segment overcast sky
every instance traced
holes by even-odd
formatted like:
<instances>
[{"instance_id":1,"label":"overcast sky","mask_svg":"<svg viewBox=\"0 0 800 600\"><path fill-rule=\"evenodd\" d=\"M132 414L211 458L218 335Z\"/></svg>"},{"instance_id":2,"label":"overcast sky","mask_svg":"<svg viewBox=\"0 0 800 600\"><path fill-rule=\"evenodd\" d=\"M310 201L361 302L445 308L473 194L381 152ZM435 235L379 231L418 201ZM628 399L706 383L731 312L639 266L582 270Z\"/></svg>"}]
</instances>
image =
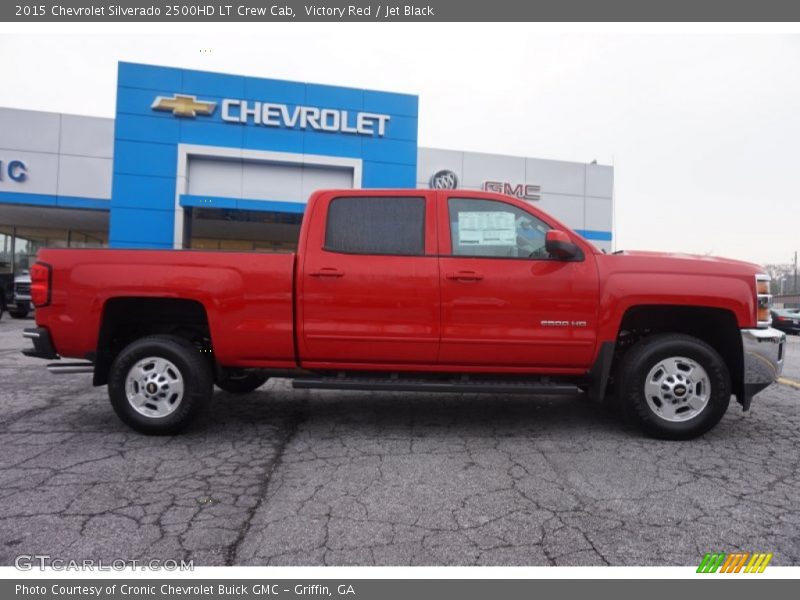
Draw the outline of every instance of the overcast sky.
<instances>
[{"instance_id":1,"label":"overcast sky","mask_svg":"<svg viewBox=\"0 0 800 600\"><path fill-rule=\"evenodd\" d=\"M0 86L0 106L113 117L117 60L121 60L411 93L420 95L419 145L426 146L610 164L615 166L616 248L708 253L761 262L788 262L800 243L800 36L743 34L547 34L527 25L302 24L262 25L235 33L186 34L42 35L0 35L3 74Z\"/></svg>"}]
</instances>

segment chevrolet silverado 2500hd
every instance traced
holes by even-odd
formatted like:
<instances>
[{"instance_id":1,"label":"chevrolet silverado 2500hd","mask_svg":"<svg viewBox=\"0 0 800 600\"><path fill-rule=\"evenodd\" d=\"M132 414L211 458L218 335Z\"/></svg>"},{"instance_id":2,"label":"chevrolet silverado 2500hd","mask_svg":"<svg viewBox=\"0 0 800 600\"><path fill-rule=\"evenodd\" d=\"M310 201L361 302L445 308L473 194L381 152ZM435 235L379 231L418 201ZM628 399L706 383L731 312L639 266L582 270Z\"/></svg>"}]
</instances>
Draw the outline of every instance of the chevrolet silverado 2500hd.
<instances>
[{"instance_id":1,"label":"chevrolet silverado 2500hd","mask_svg":"<svg viewBox=\"0 0 800 600\"><path fill-rule=\"evenodd\" d=\"M755 394L776 380L782 369L785 335L770 327L769 279L757 265L717 258L639 252L603 253L554 218L517 198L465 190L330 190L313 193L305 213L296 254L229 253L182 250L42 250L31 271L37 327L24 331L35 346L24 353L45 359L76 358L83 362L49 364L52 372L92 372L94 385L107 385L112 406L124 423L146 434L172 434L187 424L209 402L214 384L230 392L249 393L271 377L288 377L299 388L552 394L583 392L597 402L612 398L624 414L651 436L688 439L708 431L723 417L732 395L747 411Z\"/></svg>"}]
</instances>

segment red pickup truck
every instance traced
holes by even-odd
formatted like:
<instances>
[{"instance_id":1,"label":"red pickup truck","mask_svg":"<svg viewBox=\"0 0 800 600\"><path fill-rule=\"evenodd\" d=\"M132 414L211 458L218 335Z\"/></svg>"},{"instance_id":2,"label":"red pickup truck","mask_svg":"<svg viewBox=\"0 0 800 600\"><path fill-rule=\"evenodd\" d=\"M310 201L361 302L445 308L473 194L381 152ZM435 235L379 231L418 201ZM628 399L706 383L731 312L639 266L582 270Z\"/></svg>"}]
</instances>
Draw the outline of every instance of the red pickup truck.
<instances>
[{"instance_id":1,"label":"red pickup truck","mask_svg":"<svg viewBox=\"0 0 800 600\"><path fill-rule=\"evenodd\" d=\"M273 377L289 377L297 388L551 394L585 393L597 403L612 398L623 414L652 436L685 440L705 433L721 419L733 394L746 411L754 395L775 381L781 372L786 335L770 327L769 279L757 265L718 258L638 252L605 254L551 216L516 198L467 190L325 190L313 194L307 206L296 254L235 253L167 250L42 250L31 272L37 327L24 331L34 346L26 355L50 359L73 357L83 362L49 364L52 372L93 372L94 385L107 385L112 407L126 424L145 434L172 434L183 428L209 402L214 384L230 392L247 393Z\"/></svg>"}]
</instances>

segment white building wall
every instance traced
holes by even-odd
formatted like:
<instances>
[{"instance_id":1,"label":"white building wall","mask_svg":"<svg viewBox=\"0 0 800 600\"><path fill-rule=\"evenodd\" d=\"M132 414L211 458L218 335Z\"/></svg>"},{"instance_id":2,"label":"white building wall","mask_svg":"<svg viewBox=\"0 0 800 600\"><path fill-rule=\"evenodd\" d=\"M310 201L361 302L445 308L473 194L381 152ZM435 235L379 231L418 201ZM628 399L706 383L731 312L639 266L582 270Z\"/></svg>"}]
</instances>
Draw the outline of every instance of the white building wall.
<instances>
[{"instance_id":1,"label":"white building wall","mask_svg":"<svg viewBox=\"0 0 800 600\"><path fill-rule=\"evenodd\" d=\"M109 119L7 108L0 108L0 160L5 165L10 160L22 160L28 169L25 181L17 182L6 176L0 180L0 191L22 194L30 194L98 199L109 199L111 195L111 181L113 154L113 119Z\"/></svg>"}]
</instances>

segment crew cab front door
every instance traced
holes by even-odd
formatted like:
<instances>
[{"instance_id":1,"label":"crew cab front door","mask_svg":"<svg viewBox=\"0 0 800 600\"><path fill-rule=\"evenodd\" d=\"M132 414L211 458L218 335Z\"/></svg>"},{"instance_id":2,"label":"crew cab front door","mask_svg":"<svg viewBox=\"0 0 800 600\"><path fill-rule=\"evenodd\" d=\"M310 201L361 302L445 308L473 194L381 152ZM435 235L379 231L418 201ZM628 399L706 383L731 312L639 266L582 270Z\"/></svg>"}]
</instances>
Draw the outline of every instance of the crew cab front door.
<instances>
[{"instance_id":1,"label":"crew cab front door","mask_svg":"<svg viewBox=\"0 0 800 600\"><path fill-rule=\"evenodd\" d=\"M439 284L436 236L435 191L406 196L376 191L367 196L355 194L321 198L314 206L313 213L306 216L310 221L306 249L299 255L301 274L298 284L299 352L304 368L340 366L350 369L435 364L439 340Z\"/></svg>"},{"instance_id":2,"label":"crew cab front door","mask_svg":"<svg viewBox=\"0 0 800 600\"><path fill-rule=\"evenodd\" d=\"M568 261L550 258L545 251L545 232L552 228L523 203L477 195L473 198L463 192L440 193L439 204L440 274L442 311L442 326L439 362L444 365L501 368L545 369L585 367L591 363L596 337L598 277L591 255Z\"/></svg>"}]
</instances>

